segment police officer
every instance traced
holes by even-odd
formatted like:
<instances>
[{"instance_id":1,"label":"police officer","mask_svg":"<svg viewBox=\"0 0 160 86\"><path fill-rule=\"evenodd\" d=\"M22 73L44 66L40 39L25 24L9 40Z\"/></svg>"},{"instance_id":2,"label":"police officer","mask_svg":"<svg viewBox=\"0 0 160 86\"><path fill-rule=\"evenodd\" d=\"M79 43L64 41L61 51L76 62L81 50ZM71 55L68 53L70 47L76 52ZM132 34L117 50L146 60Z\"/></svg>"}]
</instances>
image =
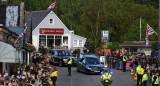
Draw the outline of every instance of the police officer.
<instances>
[{"instance_id":1,"label":"police officer","mask_svg":"<svg viewBox=\"0 0 160 86\"><path fill-rule=\"evenodd\" d=\"M139 82L141 78L142 80L142 75L139 74L141 69L141 66L140 63L136 69L137 79L137 86L139 86Z\"/></svg>"},{"instance_id":2,"label":"police officer","mask_svg":"<svg viewBox=\"0 0 160 86\"><path fill-rule=\"evenodd\" d=\"M68 71L70 77L71 75L71 70L72 62L72 58L69 56L67 59L68 63L67 61L68 67Z\"/></svg>"},{"instance_id":3,"label":"police officer","mask_svg":"<svg viewBox=\"0 0 160 86\"><path fill-rule=\"evenodd\" d=\"M107 72L102 75L101 76L101 83L104 85L106 83L112 82L111 77L112 75L109 73ZM105 77L108 77L108 79L105 79Z\"/></svg>"},{"instance_id":4,"label":"police officer","mask_svg":"<svg viewBox=\"0 0 160 86\"><path fill-rule=\"evenodd\" d=\"M123 72L127 71L126 70L126 67L127 55L124 55L123 58Z\"/></svg>"},{"instance_id":5,"label":"police officer","mask_svg":"<svg viewBox=\"0 0 160 86\"><path fill-rule=\"evenodd\" d=\"M148 78L147 71L145 69L144 75L142 77L142 82L143 86L147 86L147 82Z\"/></svg>"},{"instance_id":6,"label":"police officer","mask_svg":"<svg viewBox=\"0 0 160 86\"><path fill-rule=\"evenodd\" d=\"M157 71L156 75L153 75L152 78L152 86L159 86L159 73Z\"/></svg>"}]
</instances>

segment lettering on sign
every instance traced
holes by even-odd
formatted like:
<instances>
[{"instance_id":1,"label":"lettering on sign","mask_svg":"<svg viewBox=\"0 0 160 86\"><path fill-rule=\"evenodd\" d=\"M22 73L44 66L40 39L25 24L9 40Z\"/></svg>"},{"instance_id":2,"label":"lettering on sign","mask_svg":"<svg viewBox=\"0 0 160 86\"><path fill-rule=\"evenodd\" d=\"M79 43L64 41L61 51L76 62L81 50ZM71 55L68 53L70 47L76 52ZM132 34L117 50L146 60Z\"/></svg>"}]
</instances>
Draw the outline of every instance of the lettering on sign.
<instances>
[{"instance_id":1,"label":"lettering on sign","mask_svg":"<svg viewBox=\"0 0 160 86\"><path fill-rule=\"evenodd\" d=\"M40 28L40 34L64 34L64 29L54 28Z\"/></svg>"}]
</instances>

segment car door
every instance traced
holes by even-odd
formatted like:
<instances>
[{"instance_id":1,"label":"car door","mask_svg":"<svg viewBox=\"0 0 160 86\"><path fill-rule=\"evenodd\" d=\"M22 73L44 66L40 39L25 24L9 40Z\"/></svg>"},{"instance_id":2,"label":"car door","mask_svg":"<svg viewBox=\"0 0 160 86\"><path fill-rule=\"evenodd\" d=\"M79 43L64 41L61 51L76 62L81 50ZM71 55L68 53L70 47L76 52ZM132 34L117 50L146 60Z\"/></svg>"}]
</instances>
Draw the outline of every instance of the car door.
<instances>
[{"instance_id":1,"label":"car door","mask_svg":"<svg viewBox=\"0 0 160 86\"><path fill-rule=\"evenodd\" d=\"M57 51L56 50L52 50L52 52L51 53L55 63L59 62L58 61L57 56Z\"/></svg>"},{"instance_id":2,"label":"car door","mask_svg":"<svg viewBox=\"0 0 160 86\"><path fill-rule=\"evenodd\" d=\"M84 72L85 70L85 58L82 58L80 61L80 70Z\"/></svg>"}]
</instances>

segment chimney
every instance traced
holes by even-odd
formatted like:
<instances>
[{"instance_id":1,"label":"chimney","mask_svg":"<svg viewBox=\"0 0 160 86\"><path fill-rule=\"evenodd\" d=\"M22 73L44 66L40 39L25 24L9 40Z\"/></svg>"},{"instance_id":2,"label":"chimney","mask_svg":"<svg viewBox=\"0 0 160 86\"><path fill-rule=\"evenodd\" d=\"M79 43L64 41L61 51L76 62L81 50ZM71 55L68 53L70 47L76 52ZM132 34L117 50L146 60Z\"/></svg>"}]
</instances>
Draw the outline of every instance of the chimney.
<instances>
[{"instance_id":1,"label":"chimney","mask_svg":"<svg viewBox=\"0 0 160 86\"><path fill-rule=\"evenodd\" d=\"M20 19L19 26L24 27L24 10L25 12L24 7L24 2L21 2L20 7Z\"/></svg>"}]
</instances>

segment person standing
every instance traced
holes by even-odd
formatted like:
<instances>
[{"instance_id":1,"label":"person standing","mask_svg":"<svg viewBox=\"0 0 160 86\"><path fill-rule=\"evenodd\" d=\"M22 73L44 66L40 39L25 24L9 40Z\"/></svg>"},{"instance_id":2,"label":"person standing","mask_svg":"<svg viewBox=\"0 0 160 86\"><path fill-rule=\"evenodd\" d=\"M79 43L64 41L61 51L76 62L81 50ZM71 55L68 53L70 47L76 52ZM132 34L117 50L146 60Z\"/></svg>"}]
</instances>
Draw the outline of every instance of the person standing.
<instances>
[{"instance_id":1,"label":"person standing","mask_svg":"<svg viewBox=\"0 0 160 86\"><path fill-rule=\"evenodd\" d=\"M53 86L56 86L56 79L57 81L58 72L56 68L54 68L52 73L51 73L50 77L53 83Z\"/></svg>"},{"instance_id":2,"label":"person standing","mask_svg":"<svg viewBox=\"0 0 160 86\"><path fill-rule=\"evenodd\" d=\"M119 68L120 64L119 66L120 60L120 53L117 49L116 54L116 58L115 56L116 60L116 69L119 70Z\"/></svg>"},{"instance_id":3,"label":"person standing","mask_svg":"<svg viewBox=\"0 0 160 86\"><path fill-rule=\"evenodd\" d=\"M157 71L156 75L153 75L152 78L152 86L159 86L159 73Z\"/></svg>"},{"instance_id":4,"label":"person standing","mask_svg":"<svg viewBox=\"0 0 160 86\"><path fill-rule=\"evenodd\" d=\"M125 54L123 57L123 72L127 71L126 70L126 66L127 56Z\"/></svg>"},{"instance_id":5,"label":"person standing","mask_svg":"<svg viewBox=\"0 0 160 86\"><path fill-rule=\"evenodd\" d=\"M141 66L140 64L137 68L137 75L138 77L137 82L137 86L139 86L139 82L143 81L142 80L142 77L144 73L144 70ZM140 85L142 86L142 84Z\"/></svg>"},{"instance_id":6,"label":"person standing","mask_svg":"<svg viewBox=\"0 0 160 86\"><path fill-rule=\"evenodd\" d=\"M67 61L68 67L68 71L70 77L71 75L71 70L72 62L72 58L69 56L67 59L68 63Z\"/></svg>"},{"instance_id":7,"label":"person standing","mask_svg":"<svg viewBox=\"0 0 160 86\"><path fill-rule=\"evenodd\" d=\"M145 69L144 75L142 77L142 82L143 86L147 86L147 82L148 78L147 71Z\"/></svg>"}]
</instances>

